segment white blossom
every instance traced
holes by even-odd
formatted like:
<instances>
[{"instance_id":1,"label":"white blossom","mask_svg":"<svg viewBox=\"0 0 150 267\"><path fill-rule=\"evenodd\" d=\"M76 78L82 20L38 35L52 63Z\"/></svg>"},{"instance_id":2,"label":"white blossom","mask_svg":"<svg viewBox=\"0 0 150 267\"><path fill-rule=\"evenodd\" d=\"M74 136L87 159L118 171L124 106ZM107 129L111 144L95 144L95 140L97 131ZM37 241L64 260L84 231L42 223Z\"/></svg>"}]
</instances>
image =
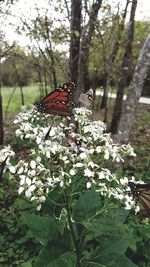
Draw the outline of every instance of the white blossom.
<instances>
[{"instance_id":1,"label":"white blossom","mask_svg":"<svg viewBox=\"0 0 150 267\"><path fill-rule=\"evenodd\" d=\"M10 165L9 170L12 174L15 174L16 173L16 169L15 166L11 166Z\"/></svg>"},{"instance_id":2,"label":"white blossom","mask_svg":"<svg viewBox=\"0 0 150 267\"><path fill-rule=\"evenodd\" d=\"M91 182L88 182L86 183L87 189L91 188Z\"/></svg>"},{"instance_id":3,"label":"white blossom","mask_svg":"<svg viewBox=\"0 0 150 267\"><path fill-rule=\"evenodd\" d=\"M90 177L94 177L94 172L92 171L88 168L87 167L84 171L84 176Z\"/></svg>"},{"instance_id":4,"label":"white blossom","mask_svg":"<svg viewBox=\"0 0 150 267\"><path fill-rule=\"evenodd\" d=\"M32 142L34 148L29 155L27 161L19 161L16 166L11 164L8 157L7 164L12 174L16 174L19 176L20 182L18 193L23 194L29 199L37 204L37 209L41 210L41 204L46 201L47 194L57 186L64 188L67 186L72 186L72 183L78 179L75 178L81 177L81 182L85 185L87 189L91 188L93 183L95 185L96 189L101 195L116 199L120 202L124 203L126 209L131 209L135 203L131 195L131 191L128 185L129 180L135 182L135 177L130 178L124 177L120 179L111 171L113 167L117 166L124 161L125 156L135 156L133 148L129 145L124 145L114 144L112 139L110 133L105 133L106 125L100 121L92 121L88 116L92 114L90 110L83 108L77 108L73 110L75 119L78 123L79 127L77 134L74 123L66 124L65 123L66 118L53 120L53 115L49 114L45 114L47 124L40 113L33 106L30 108L23 107L22 112L17 117L14 122L18 124L18 128L16 131L16 136L24 140ZM2 151L6 158L9 153ZM0 162L4 162L1 158L1 150L0 153ZM75 140L72 146L70 140ZM79 140L79 144L76 144L76 140ZM127 194L124 193L126 189Z\"/></svg>"},{"instance_id":5,"label":"white blossom","mask_svg":"<svg viewBox=\"0 0 150 267\"><path fill-rule=\"evenodd\" d=\"M76 174L76 171L73 169L72 168L69 172L70 175L73 176Z\"/></svg>"}]
</instances>

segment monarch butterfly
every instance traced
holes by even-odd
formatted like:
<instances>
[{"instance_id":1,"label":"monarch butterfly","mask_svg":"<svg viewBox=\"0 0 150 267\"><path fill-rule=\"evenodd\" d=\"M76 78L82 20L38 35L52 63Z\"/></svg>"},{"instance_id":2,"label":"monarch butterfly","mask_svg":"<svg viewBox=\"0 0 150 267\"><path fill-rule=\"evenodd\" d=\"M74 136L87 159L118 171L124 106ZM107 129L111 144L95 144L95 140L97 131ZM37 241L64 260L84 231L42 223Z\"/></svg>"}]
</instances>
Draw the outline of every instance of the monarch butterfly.
<instances>
[{"instance_id":1,"label":"monarch butterfly","mask_svg":"<svg viewBox=\"0 0 150 267\"><path fill-rule=\"evenodd\" d=\"M130 182L128 183L131 190L132 195L136 202L137 204L137 202L141 203L141 204L146 210L150 210L150 184L146 183L148 184L142 184L138 183L136 184L132 182Z\"/></svg>"},{"instance_id":2,"label":"monarch butterfly","mask_svg":"<svg viewBox=\"0 0 150 267\"><path fill-rule=\"evenodd\" d=\"M63 84L64 85L57 87L59 88L55 90L47 95L38 103L36 105L39 112L51 114L61 116L71 116L72 114L72 110L75 106L74 101L74 95L76 88L76 86L74 82L70 82Z\"/></svg>"},{"instance_id":3,"label":"monarch butterfly","mask_svg":"<svg viewBox=\"0 0 150 267\"><path fill-rule=\"evenodd\" d=\"M1 161L0 168L0 179L1 179L3 174L6 163L8 157L8 155L2 163Z\"/></svg>"},{"instance_id":4,"label":"monarch butterfly","mask_svg":"<svg viewBox=\"0 0 150 267\"><path fill-rule=\"evenodd\" d=\"M79 98L79 101L84 107L89 108L91 105L93 97L93 91L94 90L90 89L84 94L81 94Z\"/></svg>"}]
</instances>

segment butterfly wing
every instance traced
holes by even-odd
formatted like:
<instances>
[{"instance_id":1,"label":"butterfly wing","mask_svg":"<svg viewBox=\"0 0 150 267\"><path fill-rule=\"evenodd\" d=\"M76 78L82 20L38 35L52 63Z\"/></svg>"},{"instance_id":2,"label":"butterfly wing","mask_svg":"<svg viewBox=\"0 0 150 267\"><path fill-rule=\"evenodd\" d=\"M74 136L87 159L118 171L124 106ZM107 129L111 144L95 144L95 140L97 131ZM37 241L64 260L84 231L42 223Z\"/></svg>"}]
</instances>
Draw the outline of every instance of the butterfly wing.
<instances>
[{"instance_id":1,"label":"butterfly wing","mask_svg":"<svg viewBox=\"0 0 150 267\"><path fill-rule=\"evenodd\" d=\"M38 111L46 113L51 114L62 116L68 116L72 115L72 110L74 107L75 106L73 101L74 95L76 89L76 85L72 82L67 82L69 83L64 84L54 91L49 94L41 100L41 102L37 105Z\"/></svg>"},{"instance_id":2,"label":"butterfly wing","mask_svg":"<svg viewBox=\"0 0 150 267\"><path fill-rule=\"evenodd\" d=\"M137 184L138 200L143 206L144 207L147 209L150 209L150 184Z\"/></svg>"},{"instance_id":3,"label":"butterfly wing","mask_svg":"<svg viewBox=\"0 0 150 267\"><path fill-rule=\"evenodd\" d=\"M136 201L141 203L143 207L149 210L150 208L150 184L136 184L132 182L129 182L129 186L131 189L131 193L132 191L133 196L136 200Z\"/></svg>"},{"instance_id":4,"label":"butterfly wing","mask_svg":"<svg viewBox=\"0 0 150 267\"><path fill-rule=\"evenodd\" d=\"M51 102L44 105L44 113L52 114L54 115L65 116L69 116L73 113L71 113L74 106L72 102L53 101L53 103L51 100Z\"/></svg>"}]
</instances>

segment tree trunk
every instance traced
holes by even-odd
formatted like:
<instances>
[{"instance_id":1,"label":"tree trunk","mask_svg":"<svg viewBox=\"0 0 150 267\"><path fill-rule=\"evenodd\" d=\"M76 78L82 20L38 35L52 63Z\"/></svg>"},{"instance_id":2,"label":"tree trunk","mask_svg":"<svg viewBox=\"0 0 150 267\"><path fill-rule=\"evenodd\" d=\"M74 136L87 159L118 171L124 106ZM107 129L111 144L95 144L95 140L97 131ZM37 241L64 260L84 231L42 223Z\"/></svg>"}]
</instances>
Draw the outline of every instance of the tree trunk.
<instances>
[{"instance_id":1,"label":"tree trunk","mask_svg":"<svg viewBox=\"0 0 150 267\"><path fill-rule=\"evenodd\" d=\"M150 34L149 34L140 53L132 80L130 84L129 89L122 116L119 124L118 131L117 135L114 136L114 139L118 142L122 143L127 143L129 140L130 133L132 129L133 121L134 121L136 108L140 98L142 91L144 83L144 81L148 73L150 66Z\"/></svg>"},{"instance_id":2,"label":"tree trunk","mask_svg":"<svg viewBox=\"0 0 150 267\"><path fill-rule=\"evenodd\" d=\"M81 26L81 17L82 5L82 1L78 0L72 0L71 3L71 19L70 28L71 32L70 47L70 57L69 61L70 69L70 80L75 82L76 83L77 83L78 71L79 50L80 44Z\"/></svg>"},{"instance_id":3,"label":"tree trunk","mask_svg":"<svg viewBox=\"0 0 150 267\"><path fill-rule=\"evenodd\" d=\"M24 98L23 89L22 85L19 85L21 97L21 105L24 106L25 104Z\"/></svg>"},{"instance_id":4,"label":"tree trunk","mask_svg":"<svg viewBox=\"0 0 150 267\"><path fill-rule=\"evenodd\" d=\"M86 63L85 70L85 74L83 80L83 93L86 93L91 87L91 85L89 77L88 68L87 64Z\"/></svg>"},{"instance_id":5,"label":"tree trunk","mask_svg":"<svg viewBox=\"0 0 150 267\"><path fill-rule=\"evenodd\" d=\"M94 31L97 18L99 9L100 9L102 2L102 0L96 0L92 7L91 11L89 15L89 20L87 24L81 34L80 45L79 53L78 68L78 76L77 87L76 98L77 100L81 92L83 92L83 86L85 71L85 67L88 59L89 51L90 44L92 36Z\"/></svg>"},{"instance_id":6,"label":"tree trunk","mask_svg":"<svg viewBox=\"0 0 150 267\"><path fill-rule=\"evenodd\" d=\"M21 104L23 107L25 103L24 98L23 90L22 86L22 82L17 68L16 63L17 62L12 63L14 64L14 67L17 80L18 86L19 84L21 99Z\"/></svg>"},{"instance_id":7,"label":"tree trunk","mask_svg":"<svg viewBox=\"0 0 150 267\"><path fill-rule=\"evenodd\" d=\"M134 21L137 4L137 0L132 0L132 3L130 17L128 28L127 37L123 59L120 71L120 75L119 80L117 86L117 95L115 103L111 125L110 129L111 133L115 134L117 131L118 126L121 115L122 110L123 98L124 90L126 83L126 82L128 75L129 70L128 69L131 61L132 51L132 44L134 33Z\"/></svg>"},{"instance_id":8,"label":"tree trunk","mask_svg":"<svg viewBox=\"0 0 150 267\"><path fill-rule=\"evenodd\" d=\"M106 122L107 113L108 109L107 106L108 94L108 90L110 86L110 75L112 70L113 62L114 62L120 46L119 43L120 42L122 33L124 29L125 21L127 13L127 11L130 0L127 0L126 3L125 9L123 15L122 14L122 19L118 26L118 29L117 36L112 35L112 37L110 40L110 45L111 51L110 55L105 58L106 63L105 72L105 81L104 90L101 102L101 107L99 108L106 108L105 112L105 116L104 121ZM105 45L104 48L105 50ZM115 41L114 39L115 37Z\"/></svg>"}]
</instances>

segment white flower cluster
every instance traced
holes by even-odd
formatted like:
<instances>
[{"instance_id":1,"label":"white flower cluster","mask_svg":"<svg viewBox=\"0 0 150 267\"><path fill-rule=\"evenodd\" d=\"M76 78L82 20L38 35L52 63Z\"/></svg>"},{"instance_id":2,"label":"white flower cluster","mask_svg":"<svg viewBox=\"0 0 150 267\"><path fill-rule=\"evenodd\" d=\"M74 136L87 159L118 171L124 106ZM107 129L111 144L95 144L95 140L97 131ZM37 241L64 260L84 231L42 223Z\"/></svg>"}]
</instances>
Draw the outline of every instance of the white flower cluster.
<instances>
[{"instance_id":1,"label":"white flower cluster","mask_svg":"<svg viewBox=\"0 0 150 267\"><path fill-rule=\"evenodd\" d=\"M33 107L31 110L26 110L19 114L15 123L21 124L19 128L16 132L16 135L22 139L28 139L35 144L35 150L31 155L32 159L28 163L20 161L16 167L16 172L20 179L19 194L24 193L31 201L35 201L39 204L38 208L45 200L48 192L57 186L64 187L68 186L80 179L82 183L84 183L88 189L94 185L101 194L106 197L112 197L120 200L124 200L126 208L128 209L133 207L133 200L129 194L125 198L125 190L128 189L128 179L124 178L119 180L116 175L112 172L112 165L114 166L124 161L124 156L135 156L133 149L130 145L122 145L114 144L109 133L105 133L106 125L100 121L91 121L88 117L92 112L84 108L80 108L74 109L75 119L78 123L78 132L69 123L69 126L61 121L51 122L51 127L42 125L45 118L41 119L41 114L37 113Z\"/></svg>"},{"instance_id":2,"label":"white flower cluster","mask_svg":"<svg viewBox=\"0 0 150 267\"><path fill-rule=\"evenodd\" d=\"M19 113L15 120L14 121L15 124L19 124L20 126L16 131L16 137L18 137L23 140L27 139L32 141L35 140L37 144L41 143L44 139L50 127L50 125L46 126L43 126L43 121L49 118L51 116L47 114L41 119L41 113L37 112L34 106L31 106L31 109L26 109L26 107L22 107L23 112ZM63 135L64 137L63 131L62 133L61 123L58 127L54 126L52 126L50 132L49 131L49 136L53 138L51 139L62 138Z\"/></svg>"},{"instance_id":3,"label":"white flower cluster","mask_svg":"<svg viewBox=\"0 0 150 267\"><path fill-rule=\"evenodd\" d=\"M91 110L87 109L83 107L79 108L75 108L74 111L75 121L77 121L80 125L84 125L87 121L87 120L89 121L88 117L92 114Z\"/></svg>"},{"instance_id":4,"label":"white flower cluster","mask_svg":"<svg viewBox=\"0 0 150 267\"><path fill-rule=\"evenodd\" d=\"M13 173L15 173L15 169L11 162L11 157L14 157L15 154L14 151L13 152L10 146L7 146L3 147L0 151L0 165L4 163L2 162L5 162L4 170L3 170L5 173L6 169L8 169Z\"/></svg>"}]
</instances>

